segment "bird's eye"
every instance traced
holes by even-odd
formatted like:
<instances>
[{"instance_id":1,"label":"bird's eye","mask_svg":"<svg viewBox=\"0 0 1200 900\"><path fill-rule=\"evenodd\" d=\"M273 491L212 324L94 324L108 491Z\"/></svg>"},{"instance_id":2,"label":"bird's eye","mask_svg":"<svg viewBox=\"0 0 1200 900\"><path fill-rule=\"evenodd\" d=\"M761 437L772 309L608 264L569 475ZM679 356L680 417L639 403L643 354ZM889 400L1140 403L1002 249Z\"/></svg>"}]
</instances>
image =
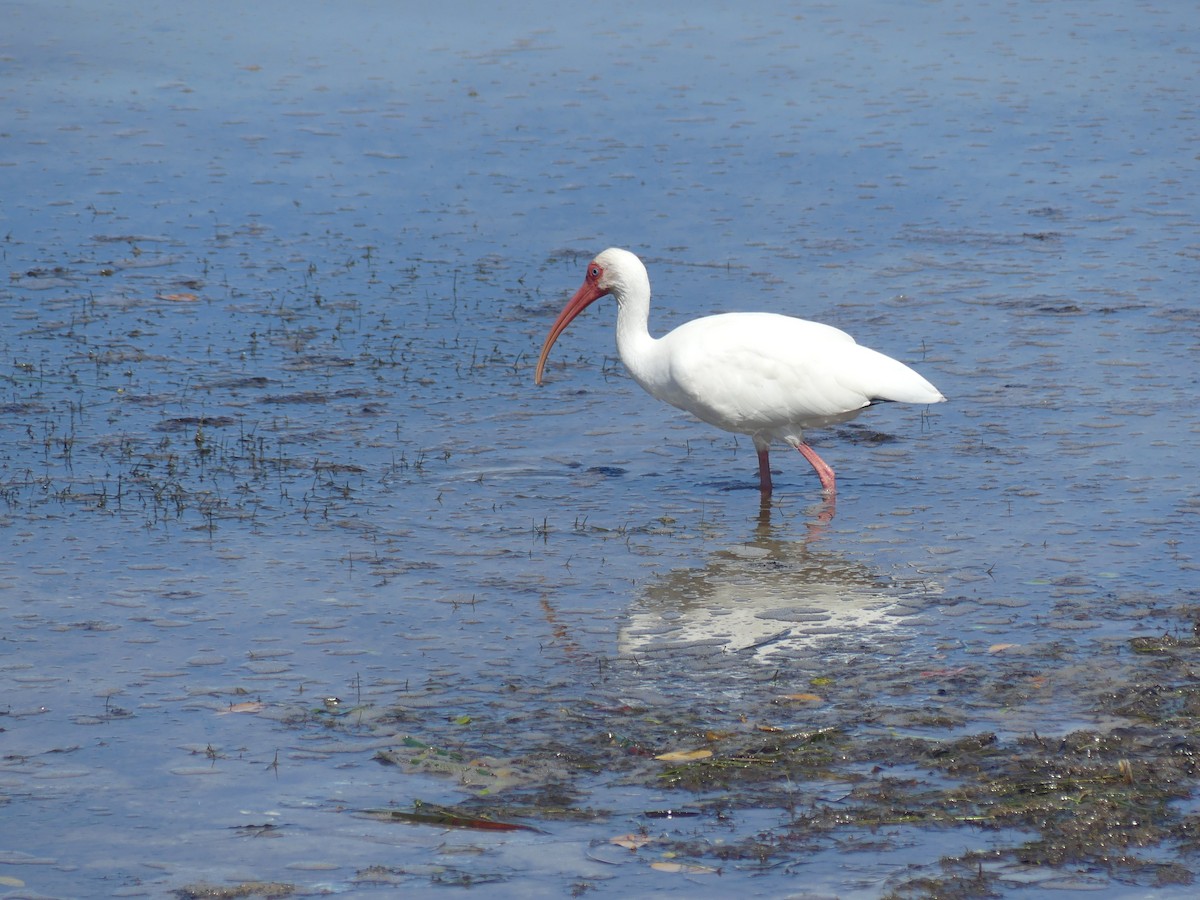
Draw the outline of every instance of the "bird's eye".
<instances>
[{"instance_id":1,"label":"bird's eye","mask_svg":"<svg viewBox=\"0 0 1200 900\"><path fill-rule=\"evenodd\" d=\"M600 277L601 271L598 266L593 265L589 269L589 277L593 279L597 279Z\"/></svg>"}]
</instances>

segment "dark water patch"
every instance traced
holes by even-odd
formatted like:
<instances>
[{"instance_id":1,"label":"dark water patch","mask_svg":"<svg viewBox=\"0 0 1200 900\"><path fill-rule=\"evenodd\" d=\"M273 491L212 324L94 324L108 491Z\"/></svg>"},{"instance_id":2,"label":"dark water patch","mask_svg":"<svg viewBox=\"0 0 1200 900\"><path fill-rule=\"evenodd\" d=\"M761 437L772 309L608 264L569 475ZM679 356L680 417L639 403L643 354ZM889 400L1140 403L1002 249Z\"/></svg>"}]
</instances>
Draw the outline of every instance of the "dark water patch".
<instances>
[{"instance_id":1,"label":"dark water patch","mask_svg":"<svg viewBox=\"0 0 1200 900\"><path fill-rule=\"evenodd\" d=\"M1029 245L1054 245L1060 243L1064 237L1061 233L1044 231L1011 233L996 233L970 229L951 230L940 228L911 227L904 232L905 241L917 244L925 243L950 246L963 245L985 248L994 248Z\"/></svg>"},{"instance_id":2,"label":"dark water patch","mask_svg":"<svg viewBox=\"0 0 1200 900\"><path fill-rule=\"evenodd\" d=\"M369 396L369 392L363 389L348 389L329 391L309 391L280 395L268 395L261 398L260 402L266 404L280 405L297 404L321 404L335 400L360 398Z\"/></svg>"},{"instance_id":3,"label":"dark water patch","mask_svg":"<svg viewBox=\"0 0 1200 900\"><path fill-rule=\"evenodd\" d=\"M893 443L903 439L895 435L876 430L860 423L854 423L837 428L836 434L839 441L876 445Z\"/></svg>"},{"instance_id":4,"label":"dark water patch","mask_svg":"<svg viewBox=\"0 0 1200 900\"><path fill-rule=\"evenodd\" d=\"M144 243L170 243L175 239L165 235L129 234L113 234L97 233L92 236L92 240L97 243L126 243L132 245Z\"/></svg>"},{"instance_id":5,"label":"dark water patch","mask_svg":"<svg viewBox=\"0 0 1200 900\"><path fill-rule=\"evenodd\" d=\"M48 411L48 407L38 403L30 402L19 402L15 403L0 404L0 415L25 416L32 414L42 414Z\"/></svg>"},{"instance_id":6,"label":"dark water patch","mask_svg":"<svg viewBox=\"0 0 1200 900\"><path fill-rule=\"evenodd\" d=\"M272 378L261 376L246 376L218 379L203 385L209 389L221 389L235 391L243 389L263 389L275 382Z\"/></svg>"},{"instance_id":7,"label":"dark water patch","mask_svg":"<svg viewBox=\"0 0 1200 900\"><path fill-rule=\"evenodd\" d=\"M62 266L57 266L50 268L35 267L22 272L14 272L9 275L9 287L32 291L41 291L58 290L72 287L81 279L87 276L83 273L77 273L72 269Z\"/></svg>"},{"instance_id":8,"label":"dark water patch","mask_svg":"<svg viewBox=\"0 0 1200 900\"><path fill-rule=\"evenodd\" d=\"M608 478L617 478L627 474L627 470L617 466L595 466L590 467L586 470L588 474L593 474Z\"/></svg>"},{"instance_id":9,"label":"dark water patch","mask_svg":"<svg viewBox=\"0 0 1200 900\"><path fill-rule=\"evenodd\" d=\"M280 367L287 371L302 371L350 368L357 364L357 360L324 355L309 355L302 358L290 360Z\"/></svg>"},{"instance_id":10,"label":"dark water patch","mask_svg":"<svg viewBox=\"0 0 1200 900\"><path fill-rule=\"evenodd\" d=\"M238 424L239 420L228 416L180 416L160 421L155 427L155 431L166 432L178 432L189 431L206 428L227 428Z\"/></svg>"}]
</instances>

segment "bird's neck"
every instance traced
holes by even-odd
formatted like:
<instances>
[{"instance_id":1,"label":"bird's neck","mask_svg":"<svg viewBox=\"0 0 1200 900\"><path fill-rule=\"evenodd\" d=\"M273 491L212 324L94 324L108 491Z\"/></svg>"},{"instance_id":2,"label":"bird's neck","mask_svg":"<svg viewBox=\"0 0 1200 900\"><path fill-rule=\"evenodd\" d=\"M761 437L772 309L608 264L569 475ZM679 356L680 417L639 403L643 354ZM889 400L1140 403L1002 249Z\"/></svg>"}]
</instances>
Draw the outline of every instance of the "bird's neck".
<instances>
[{"instance_id":1,"label":"bird's neck","mask_svg":"<svg viewBox=\"0 0 1200 900\"><path fill-rule=\"evenodd\" d=\"M648 327L649 298L648 291L645 296L636 295L619 297L616 330L616 340L618 352L623 364L633 378L645 387L649 383L654 381L655 352L658 341L650 335Z\"/></svg>"}]
</instances>

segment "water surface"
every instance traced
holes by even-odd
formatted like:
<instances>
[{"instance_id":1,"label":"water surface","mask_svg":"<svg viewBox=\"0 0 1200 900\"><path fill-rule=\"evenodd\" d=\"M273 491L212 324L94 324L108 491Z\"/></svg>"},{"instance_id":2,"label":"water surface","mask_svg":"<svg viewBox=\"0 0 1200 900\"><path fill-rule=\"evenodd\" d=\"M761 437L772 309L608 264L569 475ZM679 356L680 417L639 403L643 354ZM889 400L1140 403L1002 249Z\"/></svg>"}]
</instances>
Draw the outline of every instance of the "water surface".
<instances>
[{"instance_id":1,"label":"water surface","mask_svg":"<svg viewBox=\"0 0 1200 900\"><path fill-rule=\"evenodd\" d=\"M286 882L299 895L485 886L489 896L645 891L876 896L947 876L967 853L992 890L1188 893L1195 851L1182 839L1191 800L1164 805L1158 838L1123 833L1130 848L1041 865L1017 850L1038 835L968 821L818 828L807 816L853 806L863 789L908 784L932 796L971 778L908 762L899 741L945 744L987 732L1006 750L1074 734L1128 734L1146 721L1124 698L1189 694L1130 640L1188 632L1195 618L1197 261L1195 25L1181 6L1144 4L863 3L845 5L532 7L513 15L481 3L413 13L390 4L120 5L11 4L1 42L0 249L8 276L0 292L0 466L2 731L0 877L15 896L157 896L202 885ZM760 514L751 445L656 405L622 374L612 341L613 310L600 304L557 343L544 388L531 384L536 349L592 254L612 244L639 252L651 269L656 332L707 312L762 308L823 320L921 369L951 400L929 410L892 405L811 437L840 476L837 518L822 527L818 484L804 461L777 450L774 506ZM812 734L838 733L840 760L760 787L674 779L655 755L778 734ZM494 833L387 820L368 811L479 803L478 810L540 830ZM611 841L630 833L653 839L635 851ZM1190 734L1186 709L1162 727Z\"/></svg>"}]
</instances>

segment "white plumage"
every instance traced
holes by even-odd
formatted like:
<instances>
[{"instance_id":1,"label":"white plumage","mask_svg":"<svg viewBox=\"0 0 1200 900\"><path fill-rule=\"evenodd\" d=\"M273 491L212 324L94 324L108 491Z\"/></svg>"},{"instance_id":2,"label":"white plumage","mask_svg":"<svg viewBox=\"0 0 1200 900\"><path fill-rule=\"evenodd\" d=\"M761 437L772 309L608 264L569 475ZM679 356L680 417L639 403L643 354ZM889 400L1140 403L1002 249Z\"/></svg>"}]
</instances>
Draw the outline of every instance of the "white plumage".
<instances>
[{"instance_id":1,"label":"white plumage","mask_svg":"<svg viewBox=\"0 0 1200 900\"><path fill-rule=\"evenodd\" d=\"M927 404L946 399L931 383L905 364L855 342L849 334L827 325L772 313L726 313L689 321L657 340L648 331L650 287L647 271L638 257L625 250L610 247L590 262L583 284L561 312L544 342L534 378L540 385L550 348L572 320L597 298L611 293L618 305L616 336L619 356L634 380L653 396L721 429L750 436L758 452L761 491L765 499L772 491L768 452L771 441L783 441L800 451L813 466L830 496L836 491L834 473L804 441L804 429L849 420L873 402L883 400Z\"/></svg>"}]
</instances>

